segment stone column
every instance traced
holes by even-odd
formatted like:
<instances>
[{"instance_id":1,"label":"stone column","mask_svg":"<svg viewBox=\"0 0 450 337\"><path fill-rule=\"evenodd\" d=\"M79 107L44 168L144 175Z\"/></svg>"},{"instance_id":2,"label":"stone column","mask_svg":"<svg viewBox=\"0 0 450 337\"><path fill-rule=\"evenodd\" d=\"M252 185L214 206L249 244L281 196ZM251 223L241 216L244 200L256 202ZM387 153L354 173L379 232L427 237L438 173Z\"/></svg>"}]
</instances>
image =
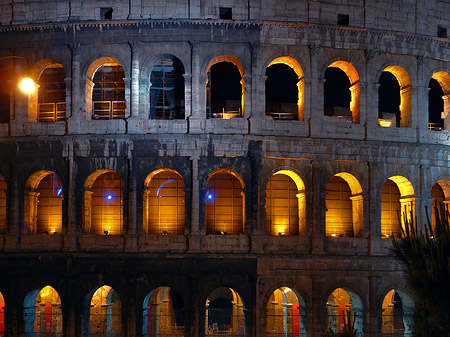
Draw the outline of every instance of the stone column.
<instances>
[{"instance_id":1,"label":"stone column","mask_svg":"<svg viewBox=\"0 0 450 337\"><path fill-rule=\"evenodd\" d=\"M313 177L313 202L312 213L311 220L312 218L311 229L311 249L312 253L323 254L324 228L325 227L321 225L325 223L325 207L322 206L325 200L325 192L321 192L321 172L320 163L315 161L311 161L311 166Z\"/></svg>"},{"instance_id":2,"label":"stone column","mask_svg":"<svg viewBox=\"0 0 450 337\"><path fill-rule=\"evenodd\" d=\"M130 97L129 95L130 103L130 112L128 120L128 132L135 133L139 128L139 124L140 90L139 86L140 82L140 67L139 48L140 42L135 41L128 42L130 49L131 63L130 86Z\"/></svg>"},{"instance_id":3,"label":"stone column","mask_svg":"<svg viewBox=\"0 0 450 337\"><path fill-rule=\"evenodd\" d=\"M352 204L352 219L353 225L354 237L363 237L363 196L364 195L360 194L359 195L355 195L350 197Z\"/></svg>"},{"instance_id":4,"label":"stone column","mask_svg":"<svg viewBox=\"0 0 450 337\"><path fill-rule=\"evenodd\" d=\"M365 138L367 138L368 129L372 129L378 126L378 85L368 82L363 85L360 92L360 113L361 123L364 123L365 127ZM370 71L372 68L372 61L375 55L375 51L368 48L365 52L365 77L367 82L373 75Z\"/></svg>"},{"instance_id":5,"label":"stone column","mask_svg":"<svg viewBox=\"0 0 450 337\"><path fill-rule=\"evenodd\" d=\"M450 131L450 93L445 93L442 97L444 105L444 111L443 111L441 116L444 120L444 130Z\"/></svg>"},{"instance_id":6,"label":"stone column","mask_svg":"<svg viewBox=\"0 0 450 337\"><path fill-rule=\"evenodd\" d=\"M202 133L205 127L206 111L206 102L205 95L206 87L205 89L206 74L200 74L200 46L198 41L192 40L189 43L191 47L191 56L192 82L191 89L191 114L189 118L189 129L190 133Z\"/></svg>"},{"instance_id":7,"label":"stone column","mask_svg":"<svg viewBox=\"0 0 450 337\"><path fill-rule=\"evenodd\" d=\"M189 237L189 251L198 252L201 250L201 243L200 220L200 211L199 213L200 203L199 173L198 163L199 159L199 153L195 153L191 158L190 156L191 164L192 175L191 204L191 227Z\"/></svg>"},{"instance_id":8,"label":"stone column","mask_svg":"<svg viewBox=\"0 0 450 337\"><path fill-rule=\"evenodd\" d=\"M85 118L83 111L85 107L82 105L84 101L81 92L81 79L80 56L80 43L72 43L68 45L71 55L71 86L70 109L68 117L68 132L74 134L78 134L80 131L80 121ZM68 89L66 86L66 90Z\"/></svg>"},{"instance_id":9,"label":"stone column","mask_svg":"<svg viewBox=\"0 0 450 337\"><path fill-rule=\"evenodd\" d=\"M323 112L323 99L320 103L320 90L324 91L323 90L323 80L321 83L318 77L318 67L317 62L320 46L312 44L309 47L311 80L310 78L309 89L310 97L309 95L310 102L309 106L311 111L307 112L305 109L305 121L306 119L306 115L310 115L308 121L310 130L308 134L313 135L320 132L322 118Z\"/></svg>"}]
</instances>

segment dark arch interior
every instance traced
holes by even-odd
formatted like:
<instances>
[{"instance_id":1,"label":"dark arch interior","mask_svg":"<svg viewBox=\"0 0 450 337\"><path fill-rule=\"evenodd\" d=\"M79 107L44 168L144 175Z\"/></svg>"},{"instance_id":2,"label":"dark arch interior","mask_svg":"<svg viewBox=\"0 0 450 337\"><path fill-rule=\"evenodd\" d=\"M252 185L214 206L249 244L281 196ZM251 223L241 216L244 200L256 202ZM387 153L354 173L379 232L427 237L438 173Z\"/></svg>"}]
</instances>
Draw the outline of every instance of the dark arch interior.
<instances>
[{"instance_id":1,"label":"dark arch interior","mask_svg":"<svg viewBox=\"0 0 450 337\"><path fill-rule=\"evenodd\" d=\"M240 114L242 93L241 75L237 67L232 62L222 62L212 65L208 73L209 77L208 86L209 92L207 93L208 101L208 107L213 117L221 117L216 115L225 112L239 112L239 116Z\"/></svg>"},{"instance_id":2,"label":"dark arch interior","mask_svg":"<svg viewBox=\"0 0 450 337\"><path fill-rule=\"evenodd\" d=\"M379 88L378 92L379 96L378 108L379 114L379 118L387 118L386 113L394 114L396 117L396 126L400 125L400 86L398 82L396 77L391 73L387 71L383 71L381 75L379 81Z\"/></svg>"},{"instance_id":3,"label":"dark arch interior","mask_svg":"<svg viewBox=\"0 0 450 337\"><path fill-rule=\"evenodd\" d=\"M170 288L169 293L170 298L171 296L173 308L175 314L175 318L177 326L184 326L184 325L183 303L181 298L177 292Z\"/></svg>"},{"instance_id":4,"label":"dark arch interior","mask_svg":"<svg viewBox=\"0 0 450 337\"><path fill-rule=\"evenodd\" d=\"M12 83L14 76L13 72L14 68L10 62L3 62L0 65L0 77L3 81L0 81L0 123L6 123L10 121L10 103L11 99L10 95L12 91Z\"/></svg>"},{"instance_id":5,"label":"dark arch interior","mask_svg":"<svg viewBox=\"0 0 450 337\"><path fill-rule=\"evenodd\" d=\"M297 105L298 101L298 89L297 85L299 78L293 69L287 65L283 64L274 64L267 68L266 73L267 78L265 83L266 101L266 114L270 115L275 119L298 119L298 109Z\"/></svg>"},{"instance_id":6,"label":"dark arch interior","mask_svg":"<svg viewBox=\"0 0 450 337\"><path fill-rule=\"evenodd\" d=\"M328 67L325 73L324 94L324 114L327 116L339 116L351 118L352 116L350 109L351 93L349 89L351 85L350 81L346 73L340 69L335 67Z\"/></svg>"},{"instance_id":7,"label":"dark arch interior","mask_svg":"<svg viewBox=\"0 0 450 337\"><path fill-rule=\"evenodd\" d=\"M444 109L444 104L442 96L444 95L443 90L441 86L438 81L432 78L429 83L428 101L429 125L430 130L434 130L437 131L442 130L443 126L443 119L441 118L441 114Z\"/></svg>"}]
</instances>

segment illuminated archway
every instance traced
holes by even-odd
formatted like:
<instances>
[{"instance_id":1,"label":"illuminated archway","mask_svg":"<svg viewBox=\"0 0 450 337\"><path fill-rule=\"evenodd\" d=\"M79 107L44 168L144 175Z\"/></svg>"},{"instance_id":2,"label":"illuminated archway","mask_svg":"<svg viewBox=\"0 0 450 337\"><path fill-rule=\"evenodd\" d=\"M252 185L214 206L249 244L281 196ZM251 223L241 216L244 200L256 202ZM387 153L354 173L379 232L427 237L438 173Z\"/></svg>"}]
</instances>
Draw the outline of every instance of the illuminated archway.
<instances>
[{"instance_id":1,"label":"illuminated archway","mask_svg":"<svg viewBox=\"0 0 450 337\"><path fill-rule=\"evenodd\" d=\"M305 186L301 178L295 173L289 170L281 170L273 174L268 182L266 188L266 216L267 234L284 236L285 235L306 235L306 201Z\"/></svg>"},{"instance_id":2,"label":"illuminated archway","mask_svg":"<svg viewBox=\"0 0 450 337\"><path fill-rule=\"evenodd\" d=\"M245 213L245 201L244 184L242 178L232 170L228 169L219 169L212 173L208 180L206 190L206 231L207 234L239 234L244 232Z\"/></svg>"},{"instance_id":3,"label":"illuminated archway","mask_svg":"<svg viewBox=\"0 0 450 337\"><path fill-rule=\"evenodd\" d=\"M125 74L124 69L117 59L109 57L103 57L94 61L89 67L86 74L86 111L90 113L92 119L99 119L104 120L125 118L126 103L125 84Z\"/></svg>"},{"instance_id":4,"label":"illuminated archway","mask_svg":"<svg viewBox=\"0 0 450 337\"><path fill-rule=\"evenodd\" d=\"M66 75L63 66L57 62L46 67L42 72L37 83L38 85L38 122L53 122L65 120L66 116L66 90L65 79Z\"/></svg>"},{"instance_id":5,"label":"illuminated archway","mask_svg":"<svg viewBox=\"0 0 450 337\"><path fill-rule=\"evenodd\" d=\"M38 234L57 234L62 232L62 204L64 196L63 189L60 179L53 171L42 170L36 172L30 176L26 183L25 196L25 219L26 229L29 233Z\"/></svg>"},{"instance_id":6,"label":"illuminated archway","mask_svg":"<svg viewBox=\"0 0 450 337\"><path fill-rule=\"evenodd\" d=\"M325 115L339 117L356 124L360 124L360 79L358 73L353 65L347 61L339 60L330 64L325 72L324 99L324 103Z\"/></svg>"},{"instance_id":7,"label":"illuminated archway","mask_svg":"<svg viewBox=\"0 0 450 337\"><path fill-rule=\"evenodd\" d=\"M430 81L429 104L429 126L430 130L450 130L450 74L447 72L441 71L433 73ZM432 93L432 81L436 82L437 86L434 86L435 90L434 89ZM433 125L436 121L439 123L443 123L443 125Z\"/></svg>"},{"instance_id":8,"label":"illuminated archway","mask_svg":"<svg viewBox=\"0 0 450 337\"><path fill-rule=\"evenodd\" d=\"M245 91L244 84L244 70L240 61L235 57L228 55L222 55L214 58L208 63L206 74L206 118L220 118L227 119L244 116L244 95Z\"/></svg>"},{"instance_id":9,"label":"illuminated archway","mask_svg":"<svg viewBox=\"0 0 450 337\"><path fill-rule=\"evenodd\" d=\"M5 301L3 296L1 292L0 293L0 337L4 337L5 333L5 317L4 313L5 307Z\"/></svg>"},{"instance_id":10,"label":"illuminated archway","mask_svg":"<svg viewBox=\"0 0 450 337\"><path fill-rule=\"evenodd\" d=\"M266 73L266 115L270 116L274 119L283 119L304 120L304 74L300 65L294 58L287 57L279 57L275 59L267 66Z\"/></svg>"},{"instance_id":11,"label":"illuminated archway","mask_svg":"<svg viewBox=\"0 0 450 337\"><path fill-rule=\"evenodd\" d=\"M392 289L386 295L383 300L382 307L382 324L381 331L383 334L387 334L395 336L412 336L414 324L413 317L414 308L415 306L413 300L403 291Z\"/></svg>"},{"instance_id":12,"label":"illuminated archway","mask_svg":"<svg viewBox=\"0 0 450 337\"><path fill-rule=\"evenodd\" d=\"M176 291L168 287L158 287L151 292L145 297L143 305L143 336L146 337L169 336L184 336L184 310L181 298Z\"/></svg>"},{"instance_id":13,"label":"illuminated archway","mask_svg":"<svg viewBox=\"0 0 450 337\"><path fill-rule=\"evenodd\" d=\"M230 336L236 337L245 336L244 304L239 294L233 289L225 287L221 287L214 290L208 297L206 303L205 326L205 336L209 337Z\"/></svg>"},{"instance_id":14,"label":"illuminated archway","mask_svg":"<svg viewBox=\"0 0 450 337\"><path fill-rule=\"evenodd\" d=\"M362 336L363 330L363 306L360 297L350 290L346 288L336 288L329 296L326 303L327 311L327 331L330 330L336 334L343 333L345 326L354 326L358 336Z\"/></svg>"},{"instance_id":15,"label":"illuminated archway","mask_svg":"<svg viewBox=\"0 0 450 337\"><path fill-rule=\"evenodd\" d=\"M144 200L144 232L148 234L179 235L184 234L185 224L185 194L184 190L185 186L183 178L175 170L169 169L159 169L148 175L145 181Z\"/></svg>"},{"instance_id":16,"label":"illuminated archway","mask_svg":"<svg viewBox=\"0 0 450 337\"><path fill-rule=\"evenodd\" d=\"M115 171L103 169L95 172L90 175L85 182L84 201L84 225L87 233L102 235L120 235L123 231L123 180Z\"/></svg>"},{"instance_id":17,"label":"illuminated archway","mask_svg":"<svg viewBox=\"0 0 450 337\"><path fill-rule=\"evenodd\" d=\"M330 179L326 186L326 236L337 237L363 237L363 199L361 186L356 178L351 174L344 172L340 172Z\"/></svg>"},{"instance_id":18,"label":"illuminated archway","mask_svg":"<svg viewBox=\"0 0 450 337\"><path fill-rule=\"evenodd\" d=\"M116 291L108 285L104 285L94 289L85 297L83 305L83 329L82 333L83 337L95 336L116 337L122 336L121 301Z\"/></svg>"},{"instance_id":19,"label":"illuminated archway","mask_svg":"<svg viewBox=\"0 0 450 337\"><path fill-rule=\"evenodd\" d=\"M381 191L381 238L398 238L402 236L402 232L401 228L405 226L405 221L410 221L413 219L415 212L415 200L413 187L409 180L402 176L391 176L384 184Z\"/></svg>"},{"instance_id":20,"label":"illuminated archway","mask_svg":"<svg viewBox=\"0 0 450 337\"><path fill-rule=\"evenodd\" d=\"M379 80L379 111L379 125L383 127L393 127L397 126L404 127L412 127L412 113L411 109L412 89L411 80L409 75L402 67L393 65L385 68L382 73Z\"/></svg>"},{"instance_id":21,"label":"illuminated archway","mask_svg":"<svg viewBox=\"0 0 450 337\"><path fill-rule=\"evenodd\" d=\"M24 301L24 309L25 331L26 336L63 336L63 332L62 327L63 323L60 297L56 290L48 285L42 288L34 290L28 293Z\"/></svg>"},{"instance_id":22,"label":"illuminated archway","mask_svg":"<svg viewBox=\"0 0 450 337\"><path fill-rule=\"evenodd\" d=\"M286 287L280 287L274 291L270 297L266 307L267 312L266 325L266 336L271 337L287 336L298 337L306 337L306 317L305 304L301 296L293 289Z\"/></svg>"}]
</instances>

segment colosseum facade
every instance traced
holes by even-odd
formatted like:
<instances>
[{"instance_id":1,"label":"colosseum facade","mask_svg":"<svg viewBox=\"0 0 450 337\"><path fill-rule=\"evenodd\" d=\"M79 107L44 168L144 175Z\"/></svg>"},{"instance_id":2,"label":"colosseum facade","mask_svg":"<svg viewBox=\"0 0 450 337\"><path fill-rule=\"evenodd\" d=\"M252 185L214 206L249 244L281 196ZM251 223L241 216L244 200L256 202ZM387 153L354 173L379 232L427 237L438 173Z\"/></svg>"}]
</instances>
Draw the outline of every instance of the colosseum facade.
<instances>
[{"instance_id":1,"label":"colosseum facade","mask_svg":"<svg viewBox=\"0 0 450 337\"><path fill-rule=\"evenodd\" d=\"M450 78L449 1L335 0L224 0L34 1L0 0L0 318L0 336L52 336L321 337L353 326L359 336L413 336L414 294L407 288L402 265L391 255L392 240L401 237L402 222L414 215L420 225L428 221L425 209L450 199ZM24 77L33 80L27 93L18 87Z\"/></svg>"}]
</instances>

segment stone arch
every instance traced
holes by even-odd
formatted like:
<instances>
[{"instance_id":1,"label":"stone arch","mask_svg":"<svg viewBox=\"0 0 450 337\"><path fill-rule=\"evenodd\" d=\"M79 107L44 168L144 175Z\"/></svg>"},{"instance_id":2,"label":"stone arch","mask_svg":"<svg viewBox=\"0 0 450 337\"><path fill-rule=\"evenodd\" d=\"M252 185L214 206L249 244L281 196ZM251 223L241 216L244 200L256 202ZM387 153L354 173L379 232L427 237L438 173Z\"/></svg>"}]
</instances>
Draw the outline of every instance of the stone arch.
<instances>
[{"instance_id":1,"label":"stone arch","mask_svg":"<svg viewBox=\"0 0 450 337\"><path fill-rule=\"evenodd\" d=\"M220 118L227 119L244 116L245 94L244 72L244 68L240 60L234 56L228 55L220 55L211 59L206 67L206 82L205 84L207 108L206 115L207 118ZM220 81L216 82L212 75L212 68L218 65L220 65L228 67L227 75L228 86L229 90L219 90L214 87L216 83L220 83ZM220 97L222 102L215 98L215 93L220 91L226 94L227 97ZM240 87L240 103L237 102L237 98L238 84ZM237 73L233 74L235 69L237 69L239 73L239 85L237 82ZM234 65L230 67L228 64Z\"/></svg>"},{"instance_id":2,"label":"stone arch","mask_svg":"<svg viewBox=\"0 0 450 337\"><path fill-rule=\"evenodd\" d=\"M85 98L87 119L90 115L92 119L118 119L125 118L125 113L128 109L127 104L129 101L129 80L125 69L123 66L124 63L119 62L118 59L111 57L101 57L92 61L86 70L86 81ZM103 80L106 83L113 81L115 82L115 89L110 97L102 97L102 91L101 86ZM96 78L96 74L104 68L106 73L107 67L112 69L111 73L114 73L114 78L110 78L105 75L103 79ZM98 95L93 92L98 88Z\"/></svg>"},{"instance_id":3,"label":"stone arch","mask_svg":"<svg viewBox=\"0 0 450 337\"><path fill-rule=\"evenodd\" d=\"M384 334L393 334L407 337L412 336L414 328L414 323L413 316L415 305L413 299L408 294L408 293L400 289L392 288L384 294L381 304L382 319L381 320L381 332Z\"/></svg>"},{"instance_id":4,"label":"stone arch","mask_svg":"<svg viewBox=\"0 0 450 337\"><path fill-rule=\"evenodd\" d=\"M66 80L66 73L62 64L54 59L46 58L38 61L28 70L27 74L36 84L37 89L28 94L28 120L34 122L42 121L45 122L63 121L66 117L66 99L67 95ZM59 88L57 95L48 99L44 99L42 94L44 90L50 93L48 79L44 79L43 76L46 71L51 71L52 69L61 70L62 74L54 84Z\"/></svg>"},{"instance_id":5,"label":"stone arch","mask_svg":"<svg viewBox=\"0 0 450 337\"><path fill-rule=\"evenodd\" d=\"M442 109L440 117L443 121L443 125L433 129L433 125L429 125L430 130L445 130L450 131L450 73L443 71L435 71L431 76L430 83L433 79L439 84L442 90L442 97L440 98L442 101ZM429 95L428 105L429 103L429 109L432 102L429 101L432 99ZM429 112L429 124L431 116L430 117L431 112ZM428 93L431 94L431 92Z\"/></svg>"},{"instance_id":6,"label":"stone arch","mask_svg":"<svg viewBox=\"0 0 450 337\"><path fill-rule=\"evenodd\" d=\"M30 291L26 296L24 300L24 310L25 332L26 336L34 336L49 335L58 337L59 336L63 336L63 321L60 296L56 290L48 284L47 286Z\"/></svg>"},{"instance_id":7,"label":"stone arch","mask_svg":"<svg viewBox=\"0 0 450 337\"><path fill-rule=\"evenodd\" d=\"M63 212L62 208L64 196L61 180L55 172L47 170L41 170L32 174L28 179L25 185L25 229L26 233L39 234L53 234L62 233L62 220Z\"/></svg>"},{"instance_id":8,"label":"stone arch","mask_svg":"<svg viewBox=\"0 0 450 337\"><path fill-rule=\"evenodd\" d=\"M331 292L326 301L327 317L327 326L326 331L330 330L335 333L339 333L343 331L345 325L352 324L354 323L354 328L357 332L357 336L363 336L363 303L359 295L349 288L345 287L340 287Z\"/></svg>"},{"instance_id":9,"label":"stone arch","mask_svg":"<svg viewBox=\"0 0 450 337\"><path fill-rule=\"evenodd\" d=\"M398 65L387 65L379 75L379 84L384 72L394 76L398 83L400 100L398 112L398 116L400 120L395 123L393 121L393 117L391 112L387 112L392 115L385 114L382 107L387 98L380 97L380 91L382 92L383 88L380 84L379 91L379 122L380 126L387 127L391 126L410 127L412 126L412 82L409 74L404 68Z\"/></svg>"},{"instance_id":10,"label":"stone arch","mask_svg":"<svg viewBox=\"0 0 450 337\"><path fill-rule=\"evenodd\" d=\"M361 185L356 177L349 173L345 172L339 172L330 178L326 186L326 235L334 237L343 237L345 236L363 238L363 198ZM344 221L345 217L348 221Z\"/></svg>"},{"instance_id":11,"label":"stone arch","mask_svg":"<svg viewBox=\"0 0 450 337\"><path fill-rule=\"evenodd\" d=\"M241 176L231 168L221 168L212 172L209 176L207 181L205 198L206 202L206 234L239 234L244 233L245 217L245 184Z\"/></svg>"},{"instance_id":12,"label":"stone arch","mask_svg":"<svg viewBox=\"0 0 450 337\"><path fill-rule=\"evenodd\" d=\"M226 287L219 287L212 291L208 296L205 306L206 307L205 314L205 336L211 337L220 336L245 336L245 320L244 315L245 305L242 298L234 289Z\"/></svg>"},{"instance_id":13,"label":"stone arch","mask_svg":"<svg viewBox=\"0 0 450 337\"><path fill-rule=\"evenodd\" d=\"M281 56L274 59L267 65L266 70L266 114L271 111L274 111L274 113L268 115L275 119L287 119L304 120L304 73L302 68L298 61L293 58L289 56ZM267 101L268 96L268 86L267 88L269 78L267 72L272 65L284 65L289 69L294 72L297 77L296 88L297 97L296 104L296 111L292 111L289 109L285 112L282 105L278 108L279 112L273 110L277 110L275 108L269 109ZM279 84L278 81L275 85Z\"/></svg>"},{"instance_id":14,"label":"stone arch","mask_svg":"<svg viewBox=\"0 0 450 337\"><path fill-rule=\"evenodd\" d=\"M286 286L280 286L272 292L266 302L266 318L266 336L275 337L282 335L286 336L306 336L306 305L302 297L297 290Z\"/></svg>"},{"instance_id":15,"label":"stone arch","mask_svg":"<svg viewBox=\"0 0 450 337\"><path fill-rule=\"evenodd\" d=\"M267 182L265 195L266 199L266 215L267 233L273 235L278 235L282 236L287 235L306 235L306 201L305 184L298 174L288 169L282 169L275 172ZM284 191L289 191L288 196Z\"/></svg>"},{"instance_id":16,"label":"stone arch","mask_svg":"<svg viewBox=\"0 0 450 337\"><path fill-rule=\"evenodd\" d=\"M122 332L122 306L120 298L117 292L111 287L107 285L104 285L93 288L84 298L82 312L83 310L82 323L82 336L85 337L101 335L99 336L121 336Z\"/></svg>"},{"instance_id":17,"label":"stone arch","mask_svg":"<svg viewBox=\"0 0 450 337\"><path fill-rule=\"evenodd\" d=\"M413 219L415 215L415 198L413 185L411 183L407 178L399 175L395 175L389 177L385 182L381 190L381 234L382 238L402 237L402 233L401 228L405 226L405 222Z\"/></svg>"},{"instance_id":18,"label":"stone arch","mask_svg":"<svg viewBox=\"0 0 450 337\"><path fill-rule=\"evenodd\" d=\"M143 336L150 337L150 336L171 335L183 335L185 326L184 307L182 299L178 293L172 288L165 286L160 286L146 295L143 302Z\"/></svg>"},{"instance_id":19,"label":"stone arch","mask_svg":"<svg viewBox=\"0 0 450 337\"><path fill-rule=\"evenodd\" d=\"M144 212L143 216L144 222L144 232L147 234L182 235L185 231L185 184L181 175L175 170L167 168L162 168L154 171L147 176L144 183L145 188L143 196Z\"/></svg>"},{"instance_id":20,"label":"stone arch","mask_svg":"<svg viewBox=\"0 0 450 337\"><path fill-rule=\"evenodd\" d=\"M102 235L119 235L123 233L123 180L117 172L109 169L99 169L91 174L86 180L84 184L84 196L83 219L84 228L86 233Z\"/></svg>"},{"instance_id":21,"label":"stone arch","mask_svg":"<svg viewBox=\"0 0 450 337\"><path fill-rule=\"evenodd\" d=\"M159 54L152 64L149 76L150 81L148 91L150 96L149 101L150 112L149 119L185 119L185 91L186 85L184 76L185 74L185 67L180 59L170 54Z\"/></svg>"}]
</instances>

